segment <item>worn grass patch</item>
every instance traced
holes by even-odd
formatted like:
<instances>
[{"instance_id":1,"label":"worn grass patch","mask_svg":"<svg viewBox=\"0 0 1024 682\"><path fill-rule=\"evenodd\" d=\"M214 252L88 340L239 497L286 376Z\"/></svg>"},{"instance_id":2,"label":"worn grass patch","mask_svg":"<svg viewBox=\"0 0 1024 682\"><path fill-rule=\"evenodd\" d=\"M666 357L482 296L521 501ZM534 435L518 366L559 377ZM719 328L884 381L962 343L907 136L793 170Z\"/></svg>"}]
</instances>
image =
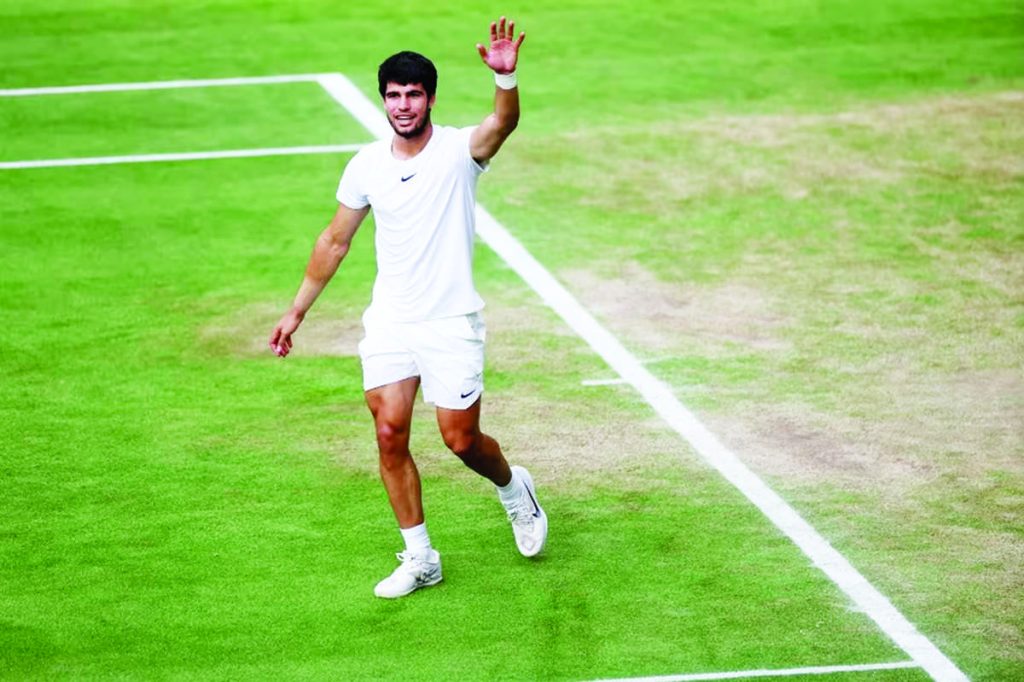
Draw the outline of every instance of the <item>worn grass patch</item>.
<instances>
[{"instance_id":1,"label":"worn grass patch","mask_svg":"<svg viewBox=\"0 0 1024 682\"><path fill-rule=\"evenodd\" d=\"M865 572L897 593L944 580L950 587L908 596L912 617L964 635L964 648L991 648L993 671L1020 666L1020 606L991 607L1000 596L1021 591L1021 557L1024 485L1024 168L1024 94L1005 92L981 96L954 95L879 104L833 113L682 118L636 128L625 125L567 132L517 149L524 163L509 164L508 174L549 154L575 207L569 215L549 214L549 231L527 233L528 243L558 252L562 275L577 295L706 418L722 439L836 537L846 539L855 557L870 553ZM531 207L555 190L530 184L524 175L511 182L507 201L532 224ZM909 550L910 577L895 578ZM918 535L922 526L946 528L942 533ZM965 517L990 519L983 529ZM919 519L905 528L893 518ZM868 549L887 546L889 555Z\"/></svg>"}]
</instances>

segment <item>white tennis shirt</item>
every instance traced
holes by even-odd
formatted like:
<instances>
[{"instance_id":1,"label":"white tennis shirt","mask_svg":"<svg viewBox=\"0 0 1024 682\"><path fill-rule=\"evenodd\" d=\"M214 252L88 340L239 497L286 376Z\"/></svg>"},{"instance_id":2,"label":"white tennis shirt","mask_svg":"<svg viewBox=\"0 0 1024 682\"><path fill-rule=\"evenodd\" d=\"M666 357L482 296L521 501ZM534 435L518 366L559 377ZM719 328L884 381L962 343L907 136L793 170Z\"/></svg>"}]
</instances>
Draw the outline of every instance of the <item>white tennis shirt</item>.
<instances>
[{"instance_id":1,"label":"white tennis shirt","mask_svg":"<svg viewBox=\"0 0 1024 682\"><path fill-rule=\"evenodd\" d=\"M486 166L477 163L470 154L469 138L474 128L457 128L433 125L432 137L416 157L405 160L395 159L391 151L391 140L376 141L362 148L350 161L343 172L336 195L339 202L353 209L371 206L374 215L377 270L371 305L375 315L393 321L407 322L463 315L480 310L485 305L473 285L472 264L475 228L474 215L476 183Z\"/></svg>"}]
</instances>

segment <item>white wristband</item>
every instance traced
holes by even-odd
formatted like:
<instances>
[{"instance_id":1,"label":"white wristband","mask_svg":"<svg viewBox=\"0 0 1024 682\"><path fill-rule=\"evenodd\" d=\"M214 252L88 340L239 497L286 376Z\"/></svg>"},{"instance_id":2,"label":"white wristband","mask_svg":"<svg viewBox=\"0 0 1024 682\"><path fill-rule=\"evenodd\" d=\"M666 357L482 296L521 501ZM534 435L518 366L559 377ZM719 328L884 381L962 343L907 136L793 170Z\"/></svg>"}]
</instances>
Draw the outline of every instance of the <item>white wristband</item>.
<instances>
[{"instance_id":1,"label":"white wristband","mask_svg":"<svg viewBox=\"0 0 1024 682\"><path fill-rule=\"evenodd\" d=\"M517 81L516 72L511 72L513 73L505 74L495 73L495 82L497 87L506 90L517 88Z\"/></svg>"}]
</instances>

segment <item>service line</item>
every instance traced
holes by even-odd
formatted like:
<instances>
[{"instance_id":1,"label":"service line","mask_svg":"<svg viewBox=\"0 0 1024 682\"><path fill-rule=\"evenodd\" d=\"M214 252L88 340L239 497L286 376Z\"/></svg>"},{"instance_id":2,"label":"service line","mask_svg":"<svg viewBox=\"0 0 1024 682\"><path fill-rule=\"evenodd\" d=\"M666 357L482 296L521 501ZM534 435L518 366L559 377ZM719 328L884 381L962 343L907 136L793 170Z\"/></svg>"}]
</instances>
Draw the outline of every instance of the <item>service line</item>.
<instances>
[{"instance_id":1,"label":"service line","mask_svg":"<svg viewBox=\"0 0 1024 682\"><path fill-rule=\"evenodd\" d=\"M26 88L8 89L0 89L0 97L19 97L91 93L173 89L236 86L259 85L317 81L326 74L298 74L294 75L205 79L191 79L126 83L116 83Z\"/></svg>"},{"instance_id":2,"label":"service line","mask_svg":"<svg viewBox=\"0 0 1024 682\"><path fill-rule=\"evenodd\" d=\"M360 144L305 146L175 153L128 155L97 157L86 157L0 162L0 169L15 170L21 169L146 163L238 158L249 158L277 156L321 154L352 153L357 151L364 145Z\"/></svg>"}]
</instances>

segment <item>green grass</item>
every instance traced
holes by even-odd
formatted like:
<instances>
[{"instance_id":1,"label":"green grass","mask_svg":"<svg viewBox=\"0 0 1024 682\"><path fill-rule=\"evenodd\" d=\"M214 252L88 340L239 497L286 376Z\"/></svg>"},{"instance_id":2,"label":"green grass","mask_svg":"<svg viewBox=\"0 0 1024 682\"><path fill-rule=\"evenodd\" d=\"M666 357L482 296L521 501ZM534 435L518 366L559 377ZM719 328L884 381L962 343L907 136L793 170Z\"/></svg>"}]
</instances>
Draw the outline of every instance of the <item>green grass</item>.
<instances>
[{"instance_id":1,"label":"green grass","mask_svg":"<svg viewBox=\"0 0 1024 682\"><path fill-rule=\"evenodd\" d=\"M392 568L398 537L380 485L356 357L316 340L337 332L331 320L358 320L373 274L370 224L300 336L297 354L283 363L262 350L263 340L295 289L315 234L330 215L342 156L3 172L0 190L1 439L0 670L5 677L362 678L567 679L901 660L906 658L741 497L699 463L628 389L580 386L609 372L485 247L476 266L491 326L486 427L535 472L553 523L550 549L538 563L517 558L492 492L442 451L429 410L419 409L413 442L424 472L428 521L445 559L445 584L395 604L372 599L371 585ZM524 122L481 184L481 200L685 400L732 439L746 426L761 437L745 457L974 679L1009 680L1024 674L1019 607L1021 515L1020 360L1022 356L1020 102L997 94L1021 88L1024 14L1013 2L905 3L654 3L627 13L615 4L526 2L503 9L528 32L522 64ZM4 87L343 71L372 95L376 64L391 51L410 47L431 54L441 70L438 121L474 124L489 107L491 81L472 51L493 11L482 3L348 7L337 3L109 3L0 6ZM367 138L315 85L294 85L0 100L1 160L351 142ZM919 669L832 678L925 679Z\"/></svg>"},{"instance_id":2,"label":"green grass","mask_svg":"<svg viewBox=\"0 0 1024 682\"><path fill-rule=\"evenodd\" d=\"M324 158L51 171L13 176L3 204L33 213L33 184L66 186L34 215L75 215L58 244L37 245L39 230L9 231L5 267L15 288L46 279L48 285L18 317L38 334L30 349L7 348L6 370L16 378L4 393L4 439L15 446L5 464L18 482L5 498L6 669L19 675L221 676L242 668L250 675L398 676L408 667L476 678L574 678L688 668L713 670L821 661L887 660L900 657L861 615L848 613L841 598L744 501L708 474L658 468L658 485L622 489L576 472L573 485L551 486L552 552L535 566L511 553L509 533L491 492L448 458L435 455L424 468L432 530L446 552L446 585L399 606L370 598L370 586L390 569L397 534L375 474L374 455L354 358L291 358L286 364L253 352L247 335L201 343L205 324L291 283L279 267L258 266L270 246L300 263L306 240L275 241L279 225L250 216L251 183L222 184L216 198L187 200L220 176L256 175L261 211L291 203L290 220L318 210L297 199L307 178L334 172ZM546 405L558 401L579 342L563 335L545 342L547 360L513 382L497 372L496 396L539 393ZM371 265L365 237L334 291L348 278L368 279ZM417 446L431 454L440 448L428 417L417 423ZM856 642L836 656L820 629ZM591 396L585 407L593 421L612 409ZM498 594L513 622L494 617ZM168 215L145 198L158 192ZM731 531L723 534L715 519L729 518ZM472 660L464 658L466 641L475 641ZM197 226L217 223L216 236ZM504 655L514 645L524 659ZM579 371L598 367L591 356ZM485 257L484 274L498 265Z\"/></svg>"}]
</instances>

